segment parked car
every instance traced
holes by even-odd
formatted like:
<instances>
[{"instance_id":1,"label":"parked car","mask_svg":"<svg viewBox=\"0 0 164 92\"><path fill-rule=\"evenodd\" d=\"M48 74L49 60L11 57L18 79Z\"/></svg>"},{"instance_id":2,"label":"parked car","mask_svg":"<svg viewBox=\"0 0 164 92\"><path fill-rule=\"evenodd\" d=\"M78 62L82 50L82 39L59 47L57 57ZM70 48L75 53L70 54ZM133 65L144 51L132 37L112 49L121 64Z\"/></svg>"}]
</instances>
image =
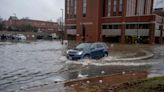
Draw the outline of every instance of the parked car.
<instances>
[{"instance_id":1,"label":"parked car","mask_svg":"<svg viewBox=\"0 0 164 92\"><path fill-rule=\"evenodd\" d=\"M67 53L67 58L71 60L86 59L100 59L100 58L108 56L108 46L104 43L98 42L100 43L83 43L79 44L76 48L68 50Z\"/></svg>"},{"instance_id":2,"label":"parked car","mask_svg":"<svg viewBox=\"0 0 164 92\"><path fill-rule=\"evenodd\" d=\"M17 34L15 37L16 40L26 40L27 39L25 35L21 34Z\"/></svg>"},{"instance_id":3,"label":"parked car","mask_svg":"<svg viewBox=\"0 0 164 92\"><path fill-rule=\"evenodd\" d=\"M52 39L58 39L59 38L57 34L56 33L52 33L51 35Z\"/></svg>"}]
</instances>

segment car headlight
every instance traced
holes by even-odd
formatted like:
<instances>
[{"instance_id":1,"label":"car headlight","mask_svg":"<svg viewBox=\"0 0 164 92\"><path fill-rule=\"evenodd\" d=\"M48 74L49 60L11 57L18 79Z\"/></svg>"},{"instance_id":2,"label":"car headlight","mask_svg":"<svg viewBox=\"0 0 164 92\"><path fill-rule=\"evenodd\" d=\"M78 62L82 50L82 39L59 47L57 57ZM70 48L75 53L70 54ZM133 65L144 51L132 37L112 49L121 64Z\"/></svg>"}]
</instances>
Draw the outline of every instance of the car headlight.
<instances>
[{"instance_id":1,"label":"car headlight","mask_svg":"<svg viewBox=\"0 0 164 92\"><path fill-rule=\"evenodd\" d=\"M76 54L78 55L82 55L83 53L83 51L81 51Z\"/></svg>"}]
</instances>

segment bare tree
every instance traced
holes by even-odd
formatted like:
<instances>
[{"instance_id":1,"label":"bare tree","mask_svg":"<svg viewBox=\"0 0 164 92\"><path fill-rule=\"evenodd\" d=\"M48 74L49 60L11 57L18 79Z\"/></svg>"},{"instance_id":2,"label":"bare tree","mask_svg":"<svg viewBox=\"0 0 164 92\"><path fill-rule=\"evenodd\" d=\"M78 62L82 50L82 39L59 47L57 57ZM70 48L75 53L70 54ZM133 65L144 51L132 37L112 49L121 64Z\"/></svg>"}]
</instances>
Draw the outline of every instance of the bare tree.
<instances>
[{"instance_id":1,"label":"bare tree","mask_svg":"<svg viewBox=\"0 0 164 92\"><path fill-rule=\"evenodd\" d=\"M62 29L62 23L63 25L62 21L62 17L59 17L57 20L57 22L59 26L58 25L58 30L61 31Z\"/></svg>"},{"instance_id":2,"label":"bare tree","mask_svg":"<svg viewBox=\"0 0 164 92\"><path fill-rule=\"evenodd\" d=\"M2 30L6 27L5 26L3 22L3 18L1 17L0 17L0 30Z\"/></svg>"},{"instance_id":3,"label":"bare tree","mask_svg":"<svg viewBox=\"0 0 164 92\"><path fill-rule=\"evenodd\" d=\"M0 15L0 23L2 23L3 19Z\"/></svg>"}]
</instances>

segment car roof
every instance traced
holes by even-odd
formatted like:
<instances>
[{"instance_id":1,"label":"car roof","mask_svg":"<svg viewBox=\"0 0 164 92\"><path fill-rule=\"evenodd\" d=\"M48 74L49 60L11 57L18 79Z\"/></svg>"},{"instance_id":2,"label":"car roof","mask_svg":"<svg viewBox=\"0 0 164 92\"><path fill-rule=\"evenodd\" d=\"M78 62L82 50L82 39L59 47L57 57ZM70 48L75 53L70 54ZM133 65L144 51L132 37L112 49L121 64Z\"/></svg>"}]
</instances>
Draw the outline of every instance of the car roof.
<instances>
[{"instance_id":1,"label":"car roof","mask_svg":"<svg viewBox=\"0 0 164 92\"><path fill-rule=\"evenodd\" d=\"M85 42L83 43L86 43L95 44L93 43L97 44L105 44L105 42Z\"/></svg>"}]
</instances>

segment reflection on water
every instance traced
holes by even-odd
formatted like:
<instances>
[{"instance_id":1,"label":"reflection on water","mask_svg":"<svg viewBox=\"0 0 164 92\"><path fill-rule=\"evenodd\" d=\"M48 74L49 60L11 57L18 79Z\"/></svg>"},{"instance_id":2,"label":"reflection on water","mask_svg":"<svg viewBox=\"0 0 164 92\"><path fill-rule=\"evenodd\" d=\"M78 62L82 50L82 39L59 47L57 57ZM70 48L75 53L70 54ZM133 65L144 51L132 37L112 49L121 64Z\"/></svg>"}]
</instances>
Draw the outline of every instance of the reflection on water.
<instances>
[{"instance_id":1,"label":"reflection on water","mask_svg":"<svg viewBox=\"0 0 164 92\"><path fill-rule=\"evenodd\" d=\"M20 89L22 87L24 88L29 86L45 84L50 82L57 81L65 79L59 76L55 76L58 75L58 72L56 72L62 68L64 63L59 60L59 59L61 56L61 47L60 42L54 41L37 41L39 42L23 43L12 43L8 42L0 43L0 54L1 52L0 59L0 90L4 90L4 92L9 91Z\"/></svg>"},{"instance_id":2,"label":"reflection on water","mask_svg":"<svg viewBox=\"0 0 164 92\"><path fill-rule=\"evenodd\" d=\"M44 86L49 84L53 85L54 88L47 88L52 91L45 91L48 92L58 92L60 91L58 90L63 90L63 85L61 84L55 84L57 85L53 84L58 82L56 81L61 81L86 77L91 77L104 75L108 75L116 73L134 71L147 71L150 73L150 77L156 75L164 75L164 60L163 62L164 56L164 46L162 45L154 46L154 49L152 49L155 55L153 58L145 60L131 61L121 61L113 62L115 61L106 62L102 62L100 63L94 60L90 61L91 62L70 61L66 61L65 57L61 55L62 53L62 47L58 41L36 41L38 42L20 43L0 42L0 90L3 90L3 92L9 92L18 90L18 92L22 89L28 89L32 87L36 87L39 85L43 87ZM33 92L37 92L36 90Z\"/></svg>"}]
</instances>

